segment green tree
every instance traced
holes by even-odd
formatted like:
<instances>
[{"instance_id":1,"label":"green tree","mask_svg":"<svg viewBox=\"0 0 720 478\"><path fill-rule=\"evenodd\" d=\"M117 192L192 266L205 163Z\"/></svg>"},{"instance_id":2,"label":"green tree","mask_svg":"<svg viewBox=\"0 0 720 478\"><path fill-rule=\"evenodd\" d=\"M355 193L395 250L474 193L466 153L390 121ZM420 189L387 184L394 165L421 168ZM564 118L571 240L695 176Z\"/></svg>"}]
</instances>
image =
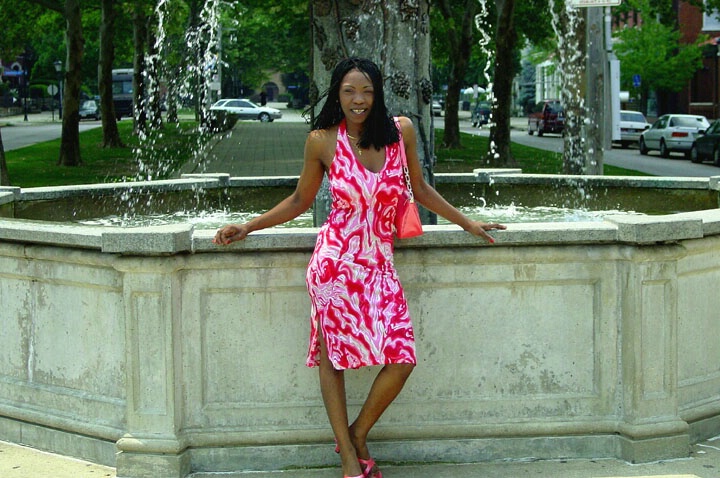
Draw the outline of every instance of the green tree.
<instances>
[{"instance_id":1,"label":"green tree","mask_svg":"<svg viewBox=\"0 0 720 478\"><path fill-rule=\"evenodd\" d=\"M60 14L66 23L65 34L66 55L65 64L63 104L63 116L61 145L58 164L64 166L77 166L82 164L80 152L79 131L79 102L82 80L82 65L84 50L84 42L82 24L81 6L79 0L25 0L25 3L30 3ZM16 4L13 8L17 8Z\"/></svg>"},{"instance_id":2,"label":"green tree","mask_svg":"<svg viewBox=\"0 0 720 478\"><path fill-rule=\"evenodd\" d=\"M330 72L341 58L359 56L371 59L377 63L385 79L386 99L389 111L409 117L413 122L418 135L418 157L428 182L432 185L432 153L434 149L433 136L430 127L432 92L432 83L430 79L430 26L428 20L429 4L427 0L412 2L359 2L355 0L342 0L334 2L313 2L311 19L312 23L313 54L312 103L315 113L319 113L323 93L329 89ZM315 219L318 224L323 222L329 210L330 199L329 190L325 187L316 200ZM425 224L434 220L424 210L422 214Z\"/></svg>"},{"instance_id":3,"label":"green tree","mask_svg":"<svg viewBox=\"0 0 720 478\"><path fill-rule=\"evenodd\" d=\"M241 82L244 89L262 85L269 77L269 73L278 71L292 75L297 79L300 72L304 78L309 71L311 45L310 38L309 4L307 0L245 0L228 5L224 10L222 17L223 33L223 90L226 95L235 96L241 93L233 89Z\"/></svg>"},{"instance_id":4,"label":"green tree","mask_svg":"<svg viewBox=\"0 0 720 478\"><path fill-rule=\"evenodd\" d=\"M489 164L498 167L512 166L515 162L511 152L510 123L513 89L513 82L520 72L519 52L529 41L535 43L546 43L553 37L547 0L497 0L496 5L495 34L496 55L493 86L494 107L490 146L487 157Z\"/></svg>"},{"instance_id":5,"label":"green tree","mask_svg":"<svg viewBox=\"0 0 720 478\"><path fill-rule=\"evenodd\" d=\"M115 37L117 13L116 0L101 0L102 19L99 31L98 86L102 123L103 137L102 146L106 148L119 147L123 146L118 129L112 94L112 70L115 59Z\"/></svg>"},{"instance_id":6,"label":"green tree","mask_svg":"<svg viewBox=\"0 0 720 478\"><path fill-rule=\"evenodd\" d=\"M634 5L641 15L642 22L639 26L622 28L614 33L615 43L614 50L621 62L621 88L629 90L637 90L640 94L642 111L647 113L647 102L650 91L667 91L676 92L682 90L698 69L702 67L702 49L701 44L708 37L701 35L694 43L686 44L681 43L681 32L674 26L670 26L657 21L655 13L648 0L630 0L629 4ZM642 79L640 88L634 88L632 81L633 75L640 75Z\"/></svg>"},{"instance_id":7,"label":"green tree","mask_svg":"<svg viewBox=\"0 0 720 478\"><path fill-rule=\"evenodd\" d=\"M447 60L448 75L445 108L445 127L443 141L443 146L449 148L460 148L459 113L459 103L460 95L470 64L470 59L473 48L478 43L480 35L475 26L475 16L480 10L480 4L478 0L437 0L433 3L431 24L433 28L431 35L435 57L442 53Z\"/></svg>"}]
</instances>

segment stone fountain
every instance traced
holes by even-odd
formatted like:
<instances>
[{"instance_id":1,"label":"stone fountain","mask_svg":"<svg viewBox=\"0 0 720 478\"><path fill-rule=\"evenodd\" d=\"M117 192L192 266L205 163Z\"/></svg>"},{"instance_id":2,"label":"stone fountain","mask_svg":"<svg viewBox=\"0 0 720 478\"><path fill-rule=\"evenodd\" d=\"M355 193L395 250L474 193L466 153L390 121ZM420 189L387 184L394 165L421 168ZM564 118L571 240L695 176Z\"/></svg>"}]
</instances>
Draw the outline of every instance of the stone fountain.
<instances>
[{"instance_id":1,"label":"stone fountain","mask_svg":"<svg viewBox=\"0 0 720 478\"><path fill-rule=\"evenodd\" d=\"M310 311L303 276L317 234L314 228L270 229L224 249L211 244L214 231L185 224L122 228L40 220L35 215L40 208L59 216L69 203L99 205L106 199L154 192L186 194L191 208L201 197L226 198L237 188L269 186L270 180L201 174L177 180L71 187L0 190L0 297L2 324L0 339L0 438L117 467L119 478L181 478L193 472L222 472L336 465L315 370L304 368ZM438 176L438 185L463 183L503 191L531 186L547 193L559 183L581 181L599 198L623 188L638 198L651 190L660 195L643 201L675 203L668 214L608 216L598 222L517 223L496 234L496 246L488 246L453 226L427 226L425 235L397 243L396 263L409 299L417 333L419 365L401 395L371 435L373 452L381 460L418 462L582 458L614 458L642 462L688 456L690 444L720 433L720 294L720 215L717 178L573 178L478 170L473 175ZM350 406L357 407L375 372L363 369L347 380ZM284 178L280 185L292 185L294 178Z\"/></svg>"}]
</instances>

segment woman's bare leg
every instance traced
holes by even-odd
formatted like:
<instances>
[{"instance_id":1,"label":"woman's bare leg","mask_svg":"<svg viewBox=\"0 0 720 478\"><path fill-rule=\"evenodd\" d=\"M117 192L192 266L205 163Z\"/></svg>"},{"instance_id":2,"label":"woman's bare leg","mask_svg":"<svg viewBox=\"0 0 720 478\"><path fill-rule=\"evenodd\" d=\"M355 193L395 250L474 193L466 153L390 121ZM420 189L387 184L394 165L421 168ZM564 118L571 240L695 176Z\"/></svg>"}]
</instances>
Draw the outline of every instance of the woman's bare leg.
<instances>
[{"instance_id":1,"label":"woman's bare leg","mask_svg":"<svg viewBox=\"0 0 720 478\"><path fill-rule=\"evenodd\" d=\"M340 452L343 474L347 476L357 476L362 474L356 451L351 439L349 430L344 375L344 371L335 369L329 359L324 341L320 332L320 360L319 371L321 392L328 417Z\"/></svg>"},{"instance_id":2,"label":"woman's bare leg","mask_svg":"<svg viewBox=\"0 0 720 478\"><path fill-rule=\"evenodd\" d=\"M384 366L375 379L367 398L357 418L350 427L350 433L358 458L369 459L370 455L366 443L369 432L384 412L398 395L415 366L411 364L389 364Z\"/></svg>"}]
</instances>

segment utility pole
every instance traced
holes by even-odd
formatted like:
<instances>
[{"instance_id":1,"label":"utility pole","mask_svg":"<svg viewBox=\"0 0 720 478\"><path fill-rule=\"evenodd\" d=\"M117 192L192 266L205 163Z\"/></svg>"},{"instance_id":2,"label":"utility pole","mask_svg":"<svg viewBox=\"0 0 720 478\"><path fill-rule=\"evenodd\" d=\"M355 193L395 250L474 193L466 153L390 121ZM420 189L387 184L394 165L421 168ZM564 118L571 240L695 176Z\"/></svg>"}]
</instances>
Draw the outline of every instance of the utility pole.
<instances>
[{"instance_id":1,"label":"utility pole","mask_svg":"<svg viewBox=\"0 0 720 478\"><path fill-rule=\"evenodd\" d=\"M603 150L611 148L612 139L619 139L619 131L616 131L619 120L619 63L612 54L611 41L610 8L620 4L622 0L567 0L576 8L584 7L586 43L586 86L585 105L587 120L585 131L585 150L584 175L603 175Z\"/></svg>"},{"instance_id":2,"label":"utility pole","mask_svg":"<svg viewBox=\"0 0 720 478\"><path fill-rule=\"evenodd\" d=\"M587 119L585 130L585 154L584 175L603 175L603 151L605 146L606 124L607 102L606 86L609 82L609 68L604 38L604 20L603 7L590 7L585 9L587 51L586 66L586 96L585 100Z\"/></svg>"}]
</instances>

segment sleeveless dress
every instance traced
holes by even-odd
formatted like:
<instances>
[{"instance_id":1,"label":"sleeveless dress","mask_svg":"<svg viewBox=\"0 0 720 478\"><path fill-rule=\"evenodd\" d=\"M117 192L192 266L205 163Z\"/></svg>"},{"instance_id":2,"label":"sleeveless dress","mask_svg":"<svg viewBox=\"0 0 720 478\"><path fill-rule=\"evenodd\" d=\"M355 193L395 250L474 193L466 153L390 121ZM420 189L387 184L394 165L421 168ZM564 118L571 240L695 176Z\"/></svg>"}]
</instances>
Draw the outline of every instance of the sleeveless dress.
<instances>
[{"instance_id":1,"label":"sleeveless dress","mask_svg":"<svg viewBox=\"0 0 720 478\"><path fill-rule=\"evenodd\" d=\"M306 280L311 302L311 329L309 349L306 364L310 367L319 365L320 344L318 334L322 333L331 363L338 370L396 363L416 364L414 335L405 297L393 263L394 222L398 200L404 188L399 142L385 147L385 163L380 172L375 173L365 168L357 159L347 137L345 119L339 124L335 155L327 173L332 197L332 208L327 220L319 232L315 248L308 266Z\"/></svg>"}]
</instances>

